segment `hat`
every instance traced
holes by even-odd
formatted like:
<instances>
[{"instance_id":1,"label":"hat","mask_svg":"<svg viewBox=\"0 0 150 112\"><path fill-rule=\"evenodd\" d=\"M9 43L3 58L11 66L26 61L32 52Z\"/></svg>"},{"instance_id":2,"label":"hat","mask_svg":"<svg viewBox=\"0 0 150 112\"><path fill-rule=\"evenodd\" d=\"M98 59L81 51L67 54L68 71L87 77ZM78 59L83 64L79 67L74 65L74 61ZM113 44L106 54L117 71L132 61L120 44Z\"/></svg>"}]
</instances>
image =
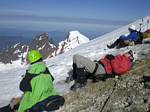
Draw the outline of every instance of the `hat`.
<instances>
[{"instance_id":1,"label":"hat","mask_svg":"<svg viewBox=\"0 0 150 112\"><path fill-rule=\"evenodd\" d=\"M35 62L42 58L42 56L39 51L35 50L31 50L30 52L29 50L28 56L28 60L30 64Z\"/></svg>"},{"instance_id":2,"label":"hat","mask_svg":"<svg viewBox=\"0 0 150 112\"><path fill-rule=\"evenodd\" d=\"M131 25L127 28L131 30L136 30L136 29L135 25Z\"/></svg>"}]
</instances>

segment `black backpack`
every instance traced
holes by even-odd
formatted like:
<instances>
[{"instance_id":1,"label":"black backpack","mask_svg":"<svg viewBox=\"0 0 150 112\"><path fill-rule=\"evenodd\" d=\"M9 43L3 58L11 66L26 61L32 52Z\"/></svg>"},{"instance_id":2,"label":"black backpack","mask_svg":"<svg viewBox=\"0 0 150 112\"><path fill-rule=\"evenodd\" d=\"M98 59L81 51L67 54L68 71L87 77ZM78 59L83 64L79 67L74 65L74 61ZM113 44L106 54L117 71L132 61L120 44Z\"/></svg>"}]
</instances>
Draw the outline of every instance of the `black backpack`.
<instances>
[{"instance_id":1,"label":"black backpack","mask_svg":"<svg viewBox=\"0 0 150 112\"><path fill-rule=\"evenodd\" d=\"M142 44L143 43L143 39L144 37L143 32L139 31L137 31L138 38L135 42L135 44Z\"/></svg>"}]
</instances>

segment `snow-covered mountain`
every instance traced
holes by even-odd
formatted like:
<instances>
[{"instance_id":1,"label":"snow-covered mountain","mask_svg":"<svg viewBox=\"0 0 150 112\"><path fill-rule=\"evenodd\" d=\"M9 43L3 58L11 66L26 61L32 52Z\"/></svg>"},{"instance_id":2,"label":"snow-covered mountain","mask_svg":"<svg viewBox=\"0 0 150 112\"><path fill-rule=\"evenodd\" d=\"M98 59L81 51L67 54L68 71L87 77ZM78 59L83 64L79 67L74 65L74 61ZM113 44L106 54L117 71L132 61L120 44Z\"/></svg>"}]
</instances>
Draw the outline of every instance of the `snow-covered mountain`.
<instances>
[{"instance_id":1,"label":"snow-covered mountain","mask_svg":"<svg viewBox=\"0 0 150 112\"><path fill-rule=\"evenodd\" d=\"M49 57L53 57L56 50L56 45L55 47L54 43L49 41L48 34L46 33L44 33L40 35L33 39L33 41L31 43L29 48L32 49L36 49L40 51L43 56L43 59L45 59Z\"/></svg>"},{"instance_id":2,"label":"snow-covered mountain","mask_svg":"<svg viewBox=\"0 0 150 112\"><path fill-rule=\"evenodd\" d=\"M81 45L69 51L55 57L50 58L45 60L46 63L48 67L55 79L54 84L58 92L59 92L62 94L69 92L69 89L71 85L71 82L70 84L64 83L64 81L68 75L68 70L69 72L72 68L72 59L73 55L77 53L84 56L89 58L92 60L98 59L104 56L105 54L110 53L114 54L123 53L131 49L134 51L135 59L139 58L138 57L138 53L141 53L150 49L150 44L145 44L127 47L119 49L107 49L106 45L112 42L121 35L129 33L128 32L128 26L130 25L127 25L123 27L104 35L97 38L87 43ZM22 78L21 76L24 74L27 67L27 65L21 66L12 65L8 64L4 65L0 64L1 69L0 70L0 77L1 75L0 82L0 106L2 106L8 103L10 99L14 96L20 95L22 94L19 89L18 87L19 83ZM150 19L150 16L147 17L143 18L143 20L142 30L145 30L147 26L146 20ZM139 23L141 23L142 21L142 19L132 23L133 24L138 28L139 28Z\"/></svg>"},{"instance_id":3,"label":"snow-covered mountain","mask_svg":"<svg viewBox=\"0 0 150 112\"><path fill-rule=\"evenodd\" d=\"M5 63L3 64L10 63L16 63L16 61L19 65L19 63L22 64L26 64L27 60L26 59L27 54L30 49L36 49L40 51L43 55L43 59L47 59L45 58L54 56L54 53L56 49L56 46L52 43L50 42L48 38L48 34L46 33L44 33L40 35L35 37L31 43L29 44L31 45L27 45L19 43L18 43L12 46L8 49L5 51L0 53L0 62Z\"/></svg>"},{"instance_id":4,"label":"snow-covered mountain","mask_svg":"<svg viewBox=\"0 0 150 112\"><path fill-rule=\"evenodd\" d=\"M12 62L17 61L21 63L19 64L24 63L26 62L26 56L29 48L30 47L24 44L18 43L8 49L7 51L0 53L0 62L7 63L14 63Z\"/></svg>"},{"instance_id":5,"label":"snow-covered mountain","mask_svg":"<svg viewBox=\"0 0 150 112\"><path fill-rule=\"evenodd\" d=\"M22 64L26 64L27 62L26 58L28 51L32 49L36 49L40 51L43 56L43 60L44 59L48 58L53 57L60 54L68 51L84 43L89 42L89 39L83 35L81 34L77 31L71 31L65 40L60 42L58 47L54 44L52 40L50 41L47 33L44 33L40 35L35 37L29 45L24 45L20 43L18 43L8 49L7 51L3 52L0 53L0 62L5 63L3 64L10 63L17 63L15 62Z\"/></svg>"},{"instance_id":6,"label":"snow-covered mountain","mask_svg":"<svg viewBox=\"0 0 150 112\"><path fill-rule=\"evenodd\" d=\"M89 42L89 38L88 38L80 33L79 31L73 31L69 32L69 33L66 39L65 40L60 42L58 48L56 52L57 55L68 51L84 43L85 43Z\"/></svg>"},{"instance_id":7,"label":"snow-covered mountain","mask_svg":"<svg viewBox=\"0 0 150 112\"><path fill-rule=\"evenodd\" d=\"M34 38L32 42L31 41L30 45L26 45L24 44L18 43L12 46L7 50L5 52L1 52L0 55L0 62L5 63L3 64L10 63L16 63L16 61L19 65L19 63L22 64L26 64L27 60L26 59L27 54L30 49L35 49L39 50L42 54L43 55L43 59L47 59L45 58L54 56L54 53L56 49L56 47L53 43L49 41L48 36L48 34L46 33L44 33Z\"/></svg>"}]
</instances>

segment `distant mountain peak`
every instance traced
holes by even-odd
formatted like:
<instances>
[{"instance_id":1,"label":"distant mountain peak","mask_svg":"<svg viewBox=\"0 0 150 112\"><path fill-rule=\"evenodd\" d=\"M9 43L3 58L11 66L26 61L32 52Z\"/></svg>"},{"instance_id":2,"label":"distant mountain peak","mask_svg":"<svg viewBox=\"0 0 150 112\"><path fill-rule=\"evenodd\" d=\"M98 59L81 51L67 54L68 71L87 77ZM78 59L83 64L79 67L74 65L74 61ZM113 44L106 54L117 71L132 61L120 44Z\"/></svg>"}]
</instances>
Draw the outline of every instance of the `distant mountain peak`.
<instances>
[{"instance_id":1,"label":"distant mountain peak","mask_svg":"<svg viewBox=\"0 0 150 112\"><path fill-rule=\"evenodd\" d=\"M39 36L39 40L42 40L44 38L48 38L48 33L43 33L43 34Z\"/></svg>"},{"instance_id":2,"label":"distant mountain peak","mask_svg":"<svg viewBox=\"0 0 150 112\"><path fill-rule=\"evenodd\" d=\"M20 43L16 43L16 44L12 46L4 52L0 53L0 62L7 63L13 63L11 62L19 60L22 61L19 63L23 63L27 62L26 57L29 50L34 49L38 50L42 53L43 57L43 59L46 59L48 57L52 57L54 53L52 53L56 50L56 46L49 42L48 33L44 33L40 35L35 37L29 45L27 45Z\"/></svg>"},{"instance_id":3,"label":"distant mountain peak","mask_svg":"<svg viewBox=\"0 0 150 112\"><path fill-rule=\"evenodd\" d=\"M86 36L82 35L79 31L70 31L69 34L68 39L69 41L73 41L73 40L78 42L80 44L84 43L89 41L89 40Z\"/></svg>"},{"instance_id":4,"label":"distant mountain peak","mask_svg":"<svg viewBox=\"0 0 150 112\"><path fill-rule=\"evenodd\" d=\"M65 40L60 42L57 50L56 54L60 54L68 51L80 45L81 44L89 42L89 40L86 36L82 35L79 31L70 31L66 39Z\"/></svg>"}]
</instances>

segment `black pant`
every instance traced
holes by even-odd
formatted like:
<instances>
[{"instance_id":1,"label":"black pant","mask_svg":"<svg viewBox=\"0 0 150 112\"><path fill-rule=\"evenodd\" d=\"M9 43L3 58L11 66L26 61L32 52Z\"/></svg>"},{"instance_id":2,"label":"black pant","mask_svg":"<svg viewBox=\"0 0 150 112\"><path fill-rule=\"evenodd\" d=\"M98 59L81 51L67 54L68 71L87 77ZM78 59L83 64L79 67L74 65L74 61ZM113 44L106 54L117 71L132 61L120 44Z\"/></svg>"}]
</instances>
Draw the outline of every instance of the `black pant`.
<instances>
[{"instance_id":1,"label":"black pant","mask_svg":"<svg viewBox=\"0 0 150 112\"><path fill-rule=\"evenodd\" d=\"M8 105L5 106L0 108L0 112L15 112L13 111L18 110L19 106L19 104L16 104L12 110L9 103Z\"/></svg>"},{"instance_id":2,"label":"black pant","mask_svg":"<svg viewBox=\"0 0 150 112\"><path fill-rule=\"evenodd\" d=\"M0 108L0 112L12 112L12 108L11 110L10 105L6 105L6 106Z\"/></svg>"},{"instance_id":3,"label":"black pant","mask_svg":"<svg viewBox=\"0 0 150 112\"><path fill-rule=\"evenodd\" d=\"M125 45L125 41L121 39L117 39L111 46L112 48L117 47L115 48L120 48L128 46L126 43Z\"/></svg>"},{"instance_id":4,"label":"black pant","mask_svg":"<svg viewBox=\"0 0 150 112\"><path fill-rule=\"evenodd\" d=\"M25 111L28 112L36 112L49 111L53 111L59 109L59 107L63 105L65 101L63 97L58 95L56 96L51 96L40 102L35 105L31 108Z\"/></svg>"}]
</instances>

